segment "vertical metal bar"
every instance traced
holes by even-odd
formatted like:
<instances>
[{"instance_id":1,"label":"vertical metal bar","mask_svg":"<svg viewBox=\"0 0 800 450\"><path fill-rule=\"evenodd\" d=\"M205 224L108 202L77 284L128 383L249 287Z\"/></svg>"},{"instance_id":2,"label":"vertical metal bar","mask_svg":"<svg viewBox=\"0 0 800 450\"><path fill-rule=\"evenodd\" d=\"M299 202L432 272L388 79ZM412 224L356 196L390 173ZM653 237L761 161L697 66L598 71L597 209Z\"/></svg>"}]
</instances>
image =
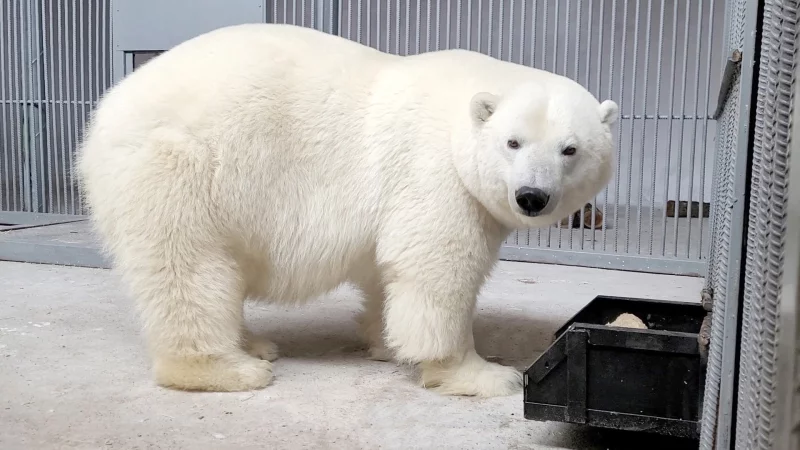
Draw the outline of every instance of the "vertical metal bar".
<instances>
[{"instance_id":1,"label":"vertical metal bar","mask_svg":"<svg viewBox=\"0 0 800 450\"><path fill-rule=\"evenodd\" d=\"M436 8L435 12L436 16L435 33L435 50L441 50L440 44L440 40L441 30L440 26L441 12L441 0L436 0Z\"/></svg>"},{"instance_id":2,"label":"vertical metal bar","mask_svg":"<svg viewBox=\"0 0 800 450\"><path fill-rule=\"evenodd\" d=\"M681 117L680 124L680 143L678 151L678 162L676 198L675 200L676 206L675 223L673 236L674 238L674 256L678 257L678 229L679 218L677 213L680 200L682 175L684 138L685 125L684 124L686 95L688 51L684 50L682 61L682 68L683 72L682 77L680 112ZM688 45L690 24L690 2L686 2L686 13L684 29L684 47ZM691 217L691 214L686 215Z\"/></svg>"},{"instance_id":3,"label":"vertical metal bar","mask_svg":"<svg viewBox=\"0 0 800 450\"><path fill-rule=\"evenodd\" d=\"M431 27L432 23L431 12L431 5L430 0L426 4L426 52L431 52Z\"/></svg>"},{"instance_id":4,"label":"vertical metal bar","mask_svg":"<svg viewBox=\"0 0 800 450\"><path fill-rule=\"evenodd\" d=\"M347 13L348 18L347 25L347 39L352 40L352 31L353 13L353 9L352 0L347 0L348 4Z\"/></svg>"},{"instance_id":5,"label":"vertical metal bar","mask_svg":"<svg viewBox=\"0 0 800 450\"><path fill-rule=\"evenodd\" d=\"M363 28L362 23L362 0L357 0L357 18L356 25L357 31L356 29L357 36L356 41L363 44L362 36L362 32Z\"/></svg>"},{"instance_id":6,"label":"vertical metal bar","mask_svg":"<svg viewBox=\"0 0 800 450\"><path fill-rule=\"evenodd\" d=\"M292 0L292 24L295 24L304 25L303 21L302 20L299 24L298 22L297 17L297 6L298 0Z\"/></svg>"},{"instance_id":7,"label":"vertical metal bar","mask_svg":"<svg viewBox=\"0 0 800 450\"><path fill-rule=\"evenodd\" d=\"M641 237L643 214L642 209L644 189L644 176L645 144L647 125L647 108L649 73L652 26L652 0L647 0L645 54L645 62L643 86L643 117L642 121L641 152L639 172L639 193L637 203L637 254L641 254ZM657 129L658 126L658 108L656 104L654 124ZM654 160L657 141L654 147ZM637 12L637 24L639 20L638 11ZM651 192L652 198L655 192ZM649 239L652 241L652 234Z\"/></svg>"},{"instance_id":8,"label":"vertical metal bar","mask_svg":"<svg viewBox=\"0 0 800 450\"><path fill-rule=\"evenodd\" d=\"M401 35L400 20L401 11L400 7L401 1L397 0L395 6L395 30L396 34L395 39L395 53L399 55L400 53L400 33Z\"/></svg>"},{"instance_id":9,"label":"vertical metal bar","mask_svg":"<svg viewBox=\"0 0 800 450\"><path fill-rule=\"evenodd\" d=\"M713 46L709 45L706 62L706 72L704 108L702 111L703 116L702 120L703 126L703 130L701 148L701 183L699 195L700 199L699 216L700 226L699 231L698 254L698 259L702 260L703 246L703 235L704 215L705 211L704 204L706 164L707 155L708 115L711 89L710 84L711 79ZM714 36L714 26L715 0L710 0L708 27L708 36Z\"/></svg>"},{"instance_id":10,"label":"vertical metal bar","mask_svg":"<svg viewBox=\"0 0 800 450\"><path fill-rule=\"evenodd\" d=\"M508 54L507 58L509 62L514 60L513 56L514 44L513 38L515 29L515 7L514 0L510 0L509 7L509 17L508 36L507 41L508 50ZM524 39L524 32L522 35ZM522 41L524 44L524 40ZM519 46L522 47L522 45Z\"/></svg>"},{"instance_id":11,"label":"vertical metal bar","mask_svg":"<svg viewBox=\"0 0 800 450\"><path fill-rule=\"evenodd\" d=\"M421 50L421 42L420 38L421 34L421 0L416 0L416 18L415 43L415 48L416 54L419 54Z\"/></svg>"},{"instance_id":12,"label":"vertical metal bar","mask_svg":"<svg viewBox=\"0 0 800 450\"><path fill-rule=\"evenodd\" d=\"M58 78L59 91L60 133L60 155L63 197L63 205L65 214L69 212L68 204L67 167L66 153L68 132L66 127L67 115L67 87L69 83L68 70L65 63L64 52L65 14L62 14L63 2L56 0L58 7L57 14L58 58L59 63Z\"/></svg>"},{"instance_id":13,"label":"vertical metal bar","mask_svg":"<svg viewBox=\"0 0 800 450\"><path fill-rule=\"evenodd\" d=\"M695 171L696 163L696 147L699 113L698 108L700 104L699 98L700 94L699 90L700 84L700 62L698 58L695 64L695 69L694 82L695 86L694 93L695 112L692 119L692 128L690 148L690 171L689 186L687 219L688 223L686 247L686 254L687 258L691 258L692 215L691 213L692 209L691 207L693 200ZM704 2L697 2L698 6L698 13L696 25L697 30L696 41L696 54L699 58L702 49L701 44L701 37L708 31L702 29L701 22ZM703 112L707 115L707 107ZM703 200L701 197L700 203L701 205ZM702 215L698 220L702 220Z\"/></svg>"},{"instance_id":14,"label":"vertical metal bar","mask_svg":"<svg viewBox=\"0 0 800 450\"><path fill-rule=\"evenodd\" d=\"M456 48L461 48L462 41L461 37L462 37L461 29L462 21L462 0L457 0L456 9L457 7L456 18ZM470 1L472 0L467 0Z\"/></svg>"},{"instance_id":15,"label":"vertical metal bar","mask_svg":"<svg viewBox=\"0 0 800 450\"><path fill-rule=\"evenodd\" d=\"M538 2L534 0L532 4L531 19L531 44L530 63L531 67L536 67L535 59L536 53L536 42L538 26L537 21Z\"/></svg>"},{"instance_id":16,"label":"vertical metal bar","mask_svg":"<svg viewBox=\"0 0 800 450\"><path fill-rule=\"evenodd\" d=\"M560 1L556 0L555 5L554 18L553 22L554 28L553 38L552 67L552 72L557 73L558 52L559 32L559 26L560 16L559 11ZM553 226L549 226L547 229L547 244L548 248L552 248L552 236ZM560 248L561 231L559 222L557 222L555 226L557 227L559 236L558 244Z\"/></svg>"},{"instance_id":17,"label":"vertical metal bar","mask_svg":"<svg viewBox=\"0 0 800 450\"><path fill-rule=\"evenodd\" d=\"M601 96L602 78L602 63L604 35L605 0L600 0L599 10L600 12L598 20L599 25L598 34L597 65L596 84L596 91L598 96ZM598 206L598 196L595 196L592 211L592 251L596 250L596 217L596 213ZM607 205L609 189L607 184L604 190L604 206L603 213L607 214ZM602 232L602 245L605 249L605 221L601 224ZM613 50L612 53L612 64L613 62ZM613 33L612 35L612 46L613 44ZM609 91L609 95L612 93ZM609 82L609 87L611 86Z\"/></svg>"},{"instance_id":18,"label":"vertical metal bar","mask_svg":"<svg viewBox=\"0 0 800 450\"><path fill-rule=\"evenodd\" d=\"M74 161L79 144L85 127L85 122L87 115L86 105L87 101L86 92L86 79L85 75L87 71L85 56L85 51L86 47L84 37L84 21L84 4L85 0L75 0L79 1L79 5L78 11L80 19L78 28L76 32L79 33L80 63L80 110L81 108L80 122L76 121L76 138L71 159ZM78 212L83 209L83 195L81 189L76 189L78 198ZM74 178L72 184L75 185L78 179Z\"/></svg>"},{"instance_id":19,"label":"vertical metal bar","mask_svg":"<svg viewBox=\"0 0 800 450\"><path fill-rule=\"evenodd\" d=\"M582 0L577 0L576 13L575 39L574 52L574 80L580 83L579 76L580 45L582 38L581 34L582 26L581 18ZM573 216L570 216L566 227L569 234L569 248L573 249L574 245ZM583 247L584 215L585 209L585 205L581 205L580 212L579 222L581 241L581 247ZM568 13L571 11L568 7ZM588 90L588 85L585 86Z\"/></svg>"},{"instance_id":20,"label":"vertical metal bar","mask_svg":"<svg viewBox=\"0 0 800 450\"><path fill-rule=\"evenodd\" d=\"M15 172L15 182L13 185L13 210L19 210L18 201L19 196L18 188L23 179L22 158L21 152L22 146L22 120L19 104L11 104L12 112L16 120L13 122L17 125L12 127L12 131L16 136L17 143L16 148L12 145L12 162ZM15 75L21 73L20 55L21 47L15 28L18 28L19 2L16 1L12 3L12 19L9 21L12 37L9 41L13 43L10 50L14 52L13 61L13 68L11 73L12 89L14 93L12 98L19 101L22 97L20 88L19 77Z\"/></svg>"},{"instance_id":21,"label":"vertical metal bar","mask_svg":"<svg viewBox=\"0 0 800 450\"><path fill-rule=\"evenodd\" d=\"M670 170L672 155L672 141L674 117L675 87L677 52L677 42L678 2L674 2L673 7L672 44L670 78L670 91L669 95L670 103L668 125L668 135L667 148L665 186L664 193L668 201L669 191ZM666 257L666 239L667 233L666 208L664 208L662 214L663 229L662 238L662 245L661 255ZM677 223L678 218L676 213L674 219ZM676 203L676 211L678 206Z\"/></svg>"},{"instance_id":22,"label":"vertical metal bar","mask_svg":"<svg viewBox=\"0 0 800 450\"><path fill-rule=\"evenodd\" d=\"M410 40L411 42L410 33L410 4L411 0L406 0L405 15L405 55L408 55L410 52Z\"/></svg>"},{"instance_id":23,"label":"vertical metal bar","mask_svg":"<svg viewBox=\"0 0 800 450\"><path fill-rule=\"evenodd\" d=\"M343 29L344 31L343 24L344 19L343 10L343 4L345 0L337 0L337 23L338 21L337 30L337 34L341 36L343 35ZM348 21L349 19L350 10L349 5L349 0L348 1ZM348 39L349 39L349 34L347 35Z\"/></svg>"},{"instance_id":24,"label":"vertical metal bar","mask_svg":"<svg viewBox=\"0 0 800 450\"><path fill-rule=\"evenodd\" d=\"M501 1L499 5L498 18L498 40L496 57L502 60L503 56L503 47L504 43L503 39L504 35L504 24L505 14L504 7L505 1Z\"/></svg>"},{"instance_id":25,"label":"vertical metal bar","mask_svg":"<svg viewBox=\"0 0 800 450\"><path fill-rule=\"evenodd\" d=\"M626 59L627 33L628 0L624 0L623 12L623 16L621 52L621 67L622 67L620 79L620 105L624 105L625 91L624 83L625 79L625 63ZM621 144L620 147L620 158L617 159L617 170L615 191L614 224L615 233L614 248L615 254L619 249L619 210L620 196L621 170ZM622 140L622 125L618 126L618 142ZM631 114L631 127L633 120L633 114Z\"/></svg>"},{"instance_id":26,"label":"vertical metal bar","mask_svg":"<svg viewBox=\"0 0 800 450\"><path fill-rule=\"evenodd\" d=\"M386 5L386 44L385 51L390 53L391 31L391 3L387 2ZM397 31L399 35L399 30Z\"/></svg>"},{"instance_id":27,"label":"vertical metal bar","mask_svg":"<svg viewBox=\"0 0 800 450\"><path fill-rule=\"evenodd\" d=\"M446 7L446 23L445 28L446 26L445 47L446 49L450 49L451 33L452 28L451 27L451 16L452 0L447 0Z\"/></svg>"},{"instance_id":28,"label":"vertical metal bar","mask_svg":"<svg viewBox=\"0 0 800 450\"><path fill-rule=\"evenodd\" d=\"M544 0L542 23L542 42L541 51L542 55L541 60L541 68L545 70L547 61L547 55L548 19L548 10L549 0ZM536 227L537 239L537 246L542 248L542 237L543 233L541 227ZM549 236L549 227L548 229L548 238ZM534 28L535 30L536 24L535 23ZM548 248L549 246L549 240L548 242Z\"/></svg>"},{"instance_id":29,"label":"vertical metal bar","mask_svg":"<svg viewBox=\"0 0 800 450\"><path fill-rule=\"evenodd\" d=\"M2 140L0 143L3 147L3 158L5 203L0 203L0 209L11 209L11 179L12 171L10 158L12 157L12 145L9 141L7 108L9 107L10 95L7 94L6 87L6 72L7 74L5 49L10 39L7 38L6 33L9 21L7 19L8 12L6 2L0 2L0 37L4 38L0 42L0 109L0 120L2 120Z\"/></svg>"},{"instance_id":30,"label":"vertical metal bar","mask_svg":"<svg viewBox=\"0 0 800 450\"><path fill-rule=\"evenodd\" d=\"M525 64L525 47L526 37L527 17L526 2L522 0L520 7L520 29L519 33L520 37L519 54L519 64Z\"/></svg>"},{"instance_id":31,"label":"vertical metal bar","mask_svg":"<svg viewBox=\"0 0 800 450\"><path fill-rule=\"evenodd\" d=\"M52 182L54 186L57 212L66 213L65 203L61 197L62 193L60 184L58 178L59 171L56 150L59 146L56 140L56 124L55 119L56 107L55 103L56 95L56 81L55 68L56 50L53 44L53 34L57 27L54 22L55 16L53 12L53 2L57 0L49 0L48 3L49 26L48 31L49 40L48 45L49 52L47 60L50 60L50 98L50 120L52 139L53 144L50 148L50 170ZM59 85L59 93L62 91ZM61 171L65 170L62 166Z\"/></svg>"},{"instance_id":32,"label":"vertical metal bar","mask_svg":"<svg viewBox=\"0 0 800 450\"><path fill-rule=\"evenodd\" d=\"M371 8L372 0L367 0L366 11L366 41L361 43L365 43L368 47L372 45L371 32L372 25L371 20ZM378 0L377 4L378 12L377 10L378 16L377 21L381 20L380 19L380 6L382 2ZM379 41L380 35L380 23L377 24L378 31L376 31Z\"/></svg>"},{"instance_id":33,"label":"vertical metal bar","mask_svg":"<svg viewBox=\"0 0 800 450\"><path fill-rule=\"evenodd\" d=\"M477 47L477 51L481 52L482 46L482 33L483 23L482 10L483 0L478 0L477 23L476 29Z\"/></svg>"},{"instance_id":34,"label":"vertical metal bar","mask_svg":"<svg viewBox=\"0 0 800 450\"><path fill-rule=\"evenodd\" d=\"M77 106L78 89L77 62L78 64L77 51L77 19L76 15L77 9L77 0L72 0L72 19L71 23L72 27L71 44L72 48L72 59L71 63L72 71L72 84L73 90L71 110L72 108L72 128L73 134L70 140L68 159L69 157L70 187L70 193L72 208L72 214L76 213L77 198L75 190L75 176L73 156L74 149L77 142L79 133L77 115L78 117L78 104Z\"/></svg>"},{"instance_id":35,"label":"vertical metal bar","mask_svg":"<svg viewBox=\"0 0 800 450\"><path fill-rule=\"evenodd\" d=\"M33 80L35 75L37 96L36 104L38 145L35 152L36 158L36 163L34 168L39 170L36 182L33 184L35 197L36 212L51 212L44 204L46 177L45 165L44 124L44 110L46 102L42 82L42 57L43 53L42 38L42 32L41 11L39 11L39 2L30 1L28 8L28 39L31 50L31 60L29 64L31 81L31 89L33 89ZM32 69L35 60L35 71ZM34 23L36 32L34 33Z\"/></svg>"},{"instance_id":36,"label":"vertical metal bar","mask_svg":"<svg viewBox=\"0 0 800 450\"><path fill-rule=\"evenodd\" d=\"M472 4L473 0L467 0L467 18L466 35L467 49L472 49L472 31L473 27L472 22L473 22L472 17Z\"/></svg>"},{"instance_id":37,"label":"vertical metal bar","mask_svg":"<svg viewBox=\"0 0 800 450\"><path fill-rule=\"evenodd\" d=\"M664 23L665 7L666 0L661 0L659 15L658 45L657 43L658 52L656 58L657 64L655 110L655 126L653 144L654 151L651 174L652 175L651 186L651 198L650 221L649 234L650 240L648 250L648 255L653 255L653 251L654 243L656 238L654 232L656 184L658 156L659 142L658 138L660 126L659 118L661 114L660 110L662 70L663 60L662 61ZM669 161L667 161L667 170L669 166ZM666 221L662 222L666 227ZM666 172L668 178L668 169Z\"/></svg>"},{"instance_id":38,"label":"vertical metal bar","mask_svg":"<svg viewBox=\"0 0 800 450\"><path fill-rule=\"evenodd\" d=\"M305 27L306 25L305 17L306 15L306 7L305 0L301 0L300 15L299 25ZM295 9L295 18L294 18L296 25L298 22L296 14L297 10L297 5L298 1L294 0L293 4Z\"/></svg>"},{"instance_id":39,"label":"vertical metal bar","mask_svg":"<svg viewBox=\"0 0 800 450\"><path fill-rule=\"evenodd\" d=\"M571 21L570 0L566 0L565 26L565 30L563 54L563 76L568 77L568 66L569 61L568 57L569 47L569 25ZM561 228L561 221L555 223L555 225L558 235L558 248L561 249L562 245L563 230ZM558 13L558 7L559 1L556 4L556 33L558 29L558 22L560 21L560 17ZM567 229L571 226L572 219L568 218ZM558 54L554 46L554 56ZM553 230L551 226L548 231ZM570 228L570 238L572 234Z\"/></svg>"},{"instance_id":40,"label":"vertical metal bar","mask_svg":"<svg viewBox=\"0 0 800 450\"><path fill-rule=\"evenodd\" d=\"M586 89L591 90L591 83L590 74L591 70L592 30L594 4L592 0L588 0L587 37L585 62L585 85ZM583 218L584 208L582 208L580 227L580 250L584 250L586 237L585 234L585 224ZM592 240L594 243L594 234L596 202L597 196L595 196L591 204L591 217L590 224L592 231ZM579 0L578 7L579 12L582 8L581 1ZM577 57L576 60L576 78L578 73L577 64ZM599 90L594 95L600 96ZM580 28L580 20L578 23Z\"/></svg>"},{"instance_id":41,"label":"vertical metal bar","mask_svg":"<svg viewBox=\"0 0 800 450\"><path fill-rule=\"evenodd\" d=\"M491 55L493 48L493 39L494 17L494 4L493 0L488 0L488 5L487 42L487 54Z\"/></svg>"},{"instance_id":42,"label":"vertical metal bar","mask_svg":"<svg viewBox=\"0 0 800 450\"><path fill-rule=\"evenodd\" d=\"M638 67L639 21L640 0L636 0L635 11L634 29L633 60L631 79L632 92L631 97L631 102L629 142L628 180L628 185L626 203L625 207L626 211L625 217L626 225L625 227L626 231L625 252L629 254L630 240L630 231L632 223L631 213L633 170L633 166L635 125L636 99L637 95L636 71Z\"/></svg>"}]
</instances>

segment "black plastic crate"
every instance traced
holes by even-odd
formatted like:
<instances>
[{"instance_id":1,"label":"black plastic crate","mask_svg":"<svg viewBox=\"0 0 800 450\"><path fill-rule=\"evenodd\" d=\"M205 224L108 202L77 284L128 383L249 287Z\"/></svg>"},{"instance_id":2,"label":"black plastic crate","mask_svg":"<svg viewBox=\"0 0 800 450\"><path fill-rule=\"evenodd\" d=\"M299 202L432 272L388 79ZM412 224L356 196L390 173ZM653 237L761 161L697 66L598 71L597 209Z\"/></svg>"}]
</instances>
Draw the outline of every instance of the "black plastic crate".
<instances>
[{"instance_id":1,"label":"black plastic crate","mask_svg":"<svg viewBox=\"0 0 800 450\"><path fill-rule=\"evenodd\" d=\"M700 304L598 296L556 332L553 344L526 370L524 380L524 418L541 421L558 421L607 428L651 432L674 436L697 438L705 377L705 361L700 352L698 336L706 312ZM634 314L646 324L649 329L633 329L606 326L622 313Z\"/></svg>"}]
</instances>

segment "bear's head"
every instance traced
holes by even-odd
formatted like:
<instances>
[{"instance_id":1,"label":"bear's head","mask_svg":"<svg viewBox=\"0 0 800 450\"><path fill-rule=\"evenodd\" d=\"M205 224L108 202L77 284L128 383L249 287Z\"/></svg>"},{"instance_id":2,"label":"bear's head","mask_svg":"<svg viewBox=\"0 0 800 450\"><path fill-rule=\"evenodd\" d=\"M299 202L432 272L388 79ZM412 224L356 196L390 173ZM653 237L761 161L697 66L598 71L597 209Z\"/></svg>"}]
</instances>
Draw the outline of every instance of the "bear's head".
<instances>
[{"instance_id":1,"label":"bear's head","mask_svg":"<svg viewBox=\"0 0 800 450\"><path fill-rule=\"evenodd\" d=\"M610 182L616 152L610 130L618 115L618 105L610 100L600 102L580 85L564 78L543 85L530 83L518 86L501 95L483 92L473 95L470 104L470 125L472 129L468 156L455 163L467 187L502 224L511 229L548 226L571 214L599 193Z\"/></svg>"}]
</instances>

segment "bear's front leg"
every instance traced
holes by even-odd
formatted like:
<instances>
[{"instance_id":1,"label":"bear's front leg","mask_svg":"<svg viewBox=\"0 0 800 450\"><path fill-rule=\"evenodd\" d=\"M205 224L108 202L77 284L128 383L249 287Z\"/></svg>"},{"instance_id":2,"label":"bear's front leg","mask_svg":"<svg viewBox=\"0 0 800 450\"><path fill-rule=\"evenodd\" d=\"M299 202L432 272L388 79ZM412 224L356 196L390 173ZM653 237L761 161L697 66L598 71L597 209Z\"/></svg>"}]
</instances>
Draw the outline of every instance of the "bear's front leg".
<instances>
[{"instance_id":1,"label":"bear's front leg","mask_svg":"<svg viewBox=\"0 0 800 450\"><path fill-rule=\"evenodd\" d=\"M485 397L504 396L518 392L522 386L522 377L520 372L513 368L486 361L475 352L472 325L477 289L471 282L460 285L445 274L433 272L437 279L422 276L426 281L405 282L397 281L388 284L385 310L386 340L398 360L418 363L421 370L421 383L425 387L446 395L461 395Z\"/></svg>"}]
</instances>

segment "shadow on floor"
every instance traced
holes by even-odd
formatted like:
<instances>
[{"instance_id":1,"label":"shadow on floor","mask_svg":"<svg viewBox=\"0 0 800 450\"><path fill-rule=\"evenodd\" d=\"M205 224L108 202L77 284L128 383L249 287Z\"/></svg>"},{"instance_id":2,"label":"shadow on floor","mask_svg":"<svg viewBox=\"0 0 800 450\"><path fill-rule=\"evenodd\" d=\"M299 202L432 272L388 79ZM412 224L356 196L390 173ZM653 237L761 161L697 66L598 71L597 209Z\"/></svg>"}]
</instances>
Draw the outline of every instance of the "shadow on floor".
<instances>
[{"instance_id":1,"label":"shadow on floor","mask_svg":"<svg viewBox=\"0 0 800 450\"><path fill-rule=\"evenodd\" d=\"M553 434L559 437L550 441L546 439L540 440L539 444L561 448L578 448L582 443L591 442L593 448L600 448L610 450L698 450L699 444L697 440L672 437L649 433L628 431L601 429L569 424L558 424L565 432Z\"/></svg>"}]
</instances>

